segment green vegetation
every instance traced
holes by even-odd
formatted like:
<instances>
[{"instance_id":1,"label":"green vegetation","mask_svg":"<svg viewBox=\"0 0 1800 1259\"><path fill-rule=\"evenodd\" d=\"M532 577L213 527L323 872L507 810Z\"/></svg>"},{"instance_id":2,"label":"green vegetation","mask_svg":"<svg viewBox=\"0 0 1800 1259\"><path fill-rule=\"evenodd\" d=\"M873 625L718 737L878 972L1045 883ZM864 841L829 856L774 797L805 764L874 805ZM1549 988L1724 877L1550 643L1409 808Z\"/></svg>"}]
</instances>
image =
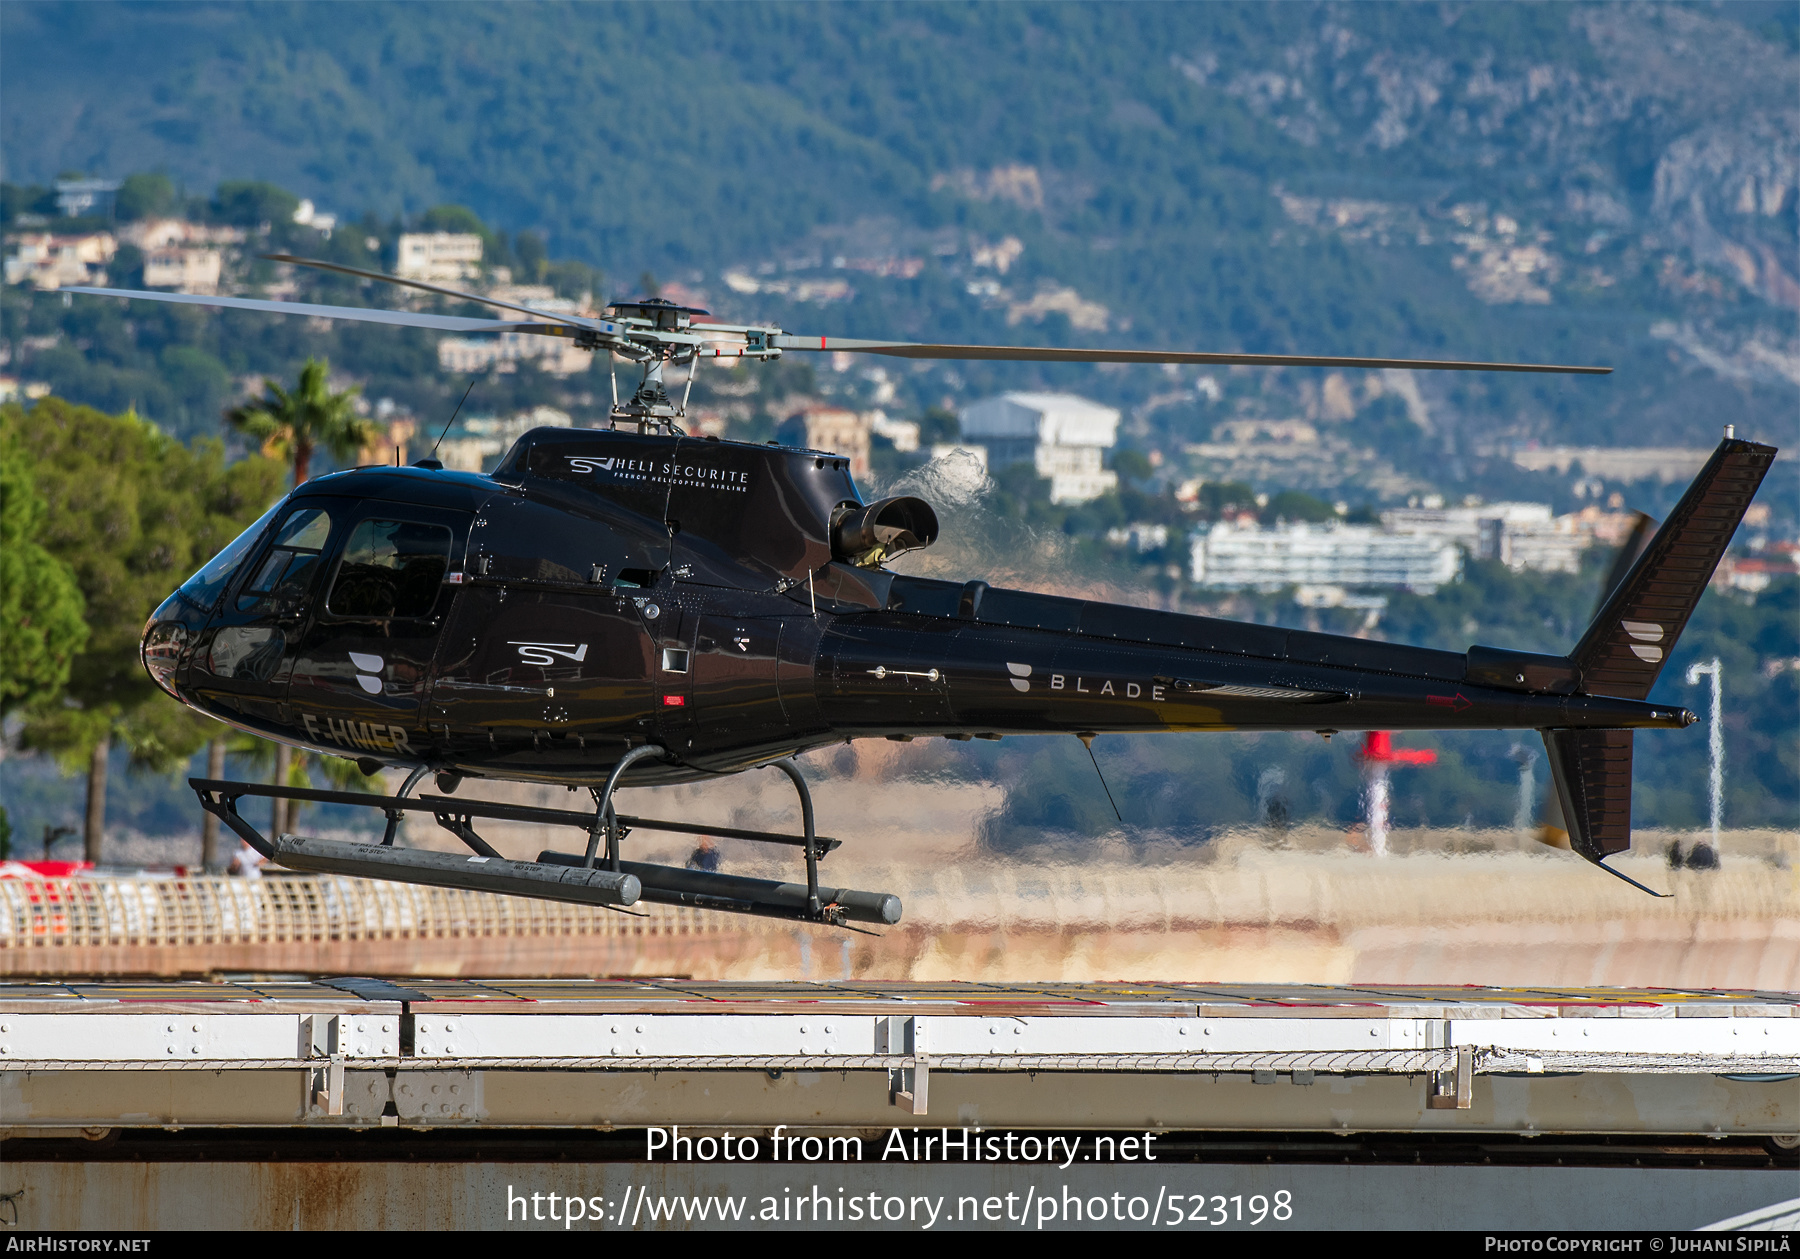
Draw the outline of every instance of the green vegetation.
<instances>
[{"instance_id":1,"label":"green vegetation","mask_svg":"<svg viewBox=\"0 0 1800 1259\"><path fill-rule=\"evenodd\" d=\"M283 234L284 188L347 216L327 248L349 254L405 221L483 231L498 262L536 279L549 257L703 288L720 314L773 316L791 329L965 340L1067 340L1274 352L1395 353L1610 362L1621 370L1605 382L1522 376L1431 385L1441 425L1421 444L1390 400L1350 423L1406 467L1476 490L1475 450L1497 436L1602 444L1695 444L1716 430L1720 376L1650 329L1662 320L1714 329L1729 348L1760 330L1777 345L1792 321L1705 240L1726 232L1748 256L1791 254L1797 196L1772 215L1737 212L1738 175L1696 188L1709 207L1704 233L1654 187L1681 141L1716 129L1758 152L1754 120L1790 107L1792 35L1764 36L1764 10L1668 8L1632 20L1604 5L1453 5L1428 23L1410 5L690 5L324 9L308 3L240 10L121 6L96 23L86 6L8 5L0 54L12 106L0 123L11 172L34 185L8 191L6 219L47 210L39 186L70 165L105 174L156 168L121 193L124 214L180 203ZM918 256L924 269L903 278L853 274L856 298L830 306L722 290L722 268L886 254ZM1039 383L1133 403L1165 385L1152 373L974 363L959 373L965 395ZM1470 289L1471 258L1504 247L1494 215L1516 223L1516 244L1541 240L1557 276L1546 301L1484 300ZM1743 430L1784 437L1795 429L1793 385L1748 357L1735 369L1728 408ZM1108 311L1104 332L1074 327L1062 312L1014 318L1012 304L1066 286ZM968 242L1013 236L1024 249L1005 274L969 269ZM152 411L147 382L117 380L95 404ZM1675 40L1682 22L1685 80L1642 49ZM1308 218L1291 199L1348 203L1359 219ZM945 379L933 374L911 411L939 402ZM338 343L305 347L361 374ZM969 291L981 276L999 279L1008 299ZM191 386L159 400L200 411ZM385 339L360 329L353 338L388 357Z\"/></svg>"},{"instance_id":2,"label":"green vegetation","mask_svg":"<svg viewBox=\"0 0 1800 1259\"><path fill-rule=\"evenodd\" d=\"M262 399L231 408L224 414L227 425L261 443L263 453L291 462L294 486L309 479L313 451L319 446L343 460L375 442L379 434L374 424L357 418L352 405L359 388L333 392L328 387L329 363L309 357L301 370L297 387L290 392L273 379L264 380L266 393Z\"/></svg>"},{"instance_id":3,"label":"green vegetation","mask_svg":"<svg viewBox=\"0 0 1800 1259\"><path fill-rule=\"evenodd\" d=\"M25 457L9 461L9 473L47 508L34 529L35 546L71 573L85 611L86 643L68 660L66 682L52 694L39 688L34 705L24 711L23 747L55 753L66 766L86 769L93 798L103 799L110 744L116 737L129 746L134 763L150 769L172 770L217 732L215 724L191 714L156 688L138 662L137 644L146 618L174 588L266 508L279 492L279 465L256 457L227 465L217 440L186 448L131 413L114 416L47 397L27 411L13 404L0 408L0 441ZM89 858L98 859L104 811L90 810L86 829Z\"/></svg>"},{"instance_id":4,"label":"green vegetation","mask_svg":"<svg viewBox=\"0 0 1800 1259\"><path fill-rule=\"evenodd\" d=\"M389 270L402 230L468 230L483 236L486 264L566 297L636 295L629 281L606 292L601 267L652 292L680 285L726 318L769 318L794 331L949 340L1599 361L1619 369L1605 380L1520 376L1420 377L1428 417L1393 393L1357 392L1353 416L1327 418L1311 373L1171 373L988 363L894 367L891 414L919 420L924 447L956 439L955 405L1006 387L1067 388L1126 409L1119 491L1082 506L1055 505L1029 468L1000 469L984 511L1009 529L1060 535L1071 570L1178 594L1188 526L1248 511L1273 521L1373 517L1367 485L1208 482L1182 503L1183 449L1228 419L1302 417L1454 501L1465 492L1571 503L1570 479L1520 472L1504 453L1513 441L1606 445L1709 445L1721 421L1786 446L1800 430L1793 382L1744 347L1786 345L1795 325L1766 266L1790 267L1800 196L1786 183L1774 213L1739 209L1743 170L1764 170L1768 135L1785 134L1800 24L1762 9L1450 4L1421 22L1417 6L1383 5L436 6L113 7L0 5L0 63L9 96L0 131L15 184L0 186L0 227L56 216L51 179L69 166L120 176L119 222L172 214L249 233L226 259L232 289L354 305L416 300L348 277L287 271L255 256L277 250ZM220 413L316 359L434 432L469 381L438 367L434 334L8 290L0 298L6 372L184 441L217 436ZM1350 818L1359 784L1345 739L1213 737L1103 740L1097 748L1133 823L1193 833L1262 816L1275 798L1291 817ZM1794 589L1788 582L1751 598L1709 593L1657 696L1695 704L1680 678L1691 658L1726 660L1730 824L1796 824ZM1392 600L1376 635L1459 650L1474 642L1561 652L1585 624L1599 570L1558 577L1472 563L1461 584ZM967 765L1019 786L990 838L1006 847L1047 828L1089 835L1110 817L1080 746L1011 740L963 750ZM1439 766L1396 777L1396 821L1500 823L1511 817L1515 744L1530 734L1441 737ZM729 414L733 437L789 439L796 403L823 396L853 403L858 380L798 355L778 364L701 371L694 402ZM111 617L119 600L79 549L102 525L92 511L57 536L56 460L34 451L48 515L13 514L14 465L5 463L6 564L39 562L9 542L28 535ZM1638 739L1639 824L1686 823L1704 803L1704 735L1688 730ZM465 413L506 414L544 403L590 419L610 396L606 363L564 379L525 366L479 377ZM1483 296L1473 286L1485 251L1543 249L1544 300ZM102 547L160 597L202 545L164 564L132 540L151 526L127 503ZM1218 600L1220 612L1350 632L1361 612L1299 609L1280 594ZM126 644L107 619L71 666L64 714L91 711L85 661ZM5 685L55 689L58 648L47 629ZM1169 546L1122 561L1105 532L1132 524L1168 525ZM1776 474L1763 493L1785 534L1800 517L1795 481ZM1699 136L1747 167L1693 172L1679 147ZM340 214L331 234L291 222L301 194ZM974 261L974 246L1013 237L1023 248L1004 272ZM1028 310L1031 300L1068 291L1104 311L1072 324L1067 305ZM792 277L847 281L841 298L801 301ZM875 470L888 483L917 462L877 440ZM113 284L141 282L143 257L127 247L107 270ZM1679 487L1638 486L1630 504L1659 512ZM145 825L188 825L192 802L142 814ZM1683 22L1684 65L1645 54L1671 38ZM105 468L97 503L136 476ZM723 287L723 269L742 268L764 288ZM918 269L880 274L860 264L914 258ZM5 626L48 624L7 602ZM53 221L58 231L112 226L94 218ZM1763 259L1752 285L1736 257ZM1690 192L1658 195L1687 170Z\"/></svg>"},{"instance_id":5,"label":"green vegetation","mask_svg":"<svg viewBox=\"0 0 1800 1259\"><path fill-rule=\"evenodd\" d=\"M55 698L67 684L72 661L88 638L83 597L70 568L45 549L40 540L45 530L47 509L33 482L31 460L12 425L0 426L0 714Z\"/></svg>"}]
</instances>

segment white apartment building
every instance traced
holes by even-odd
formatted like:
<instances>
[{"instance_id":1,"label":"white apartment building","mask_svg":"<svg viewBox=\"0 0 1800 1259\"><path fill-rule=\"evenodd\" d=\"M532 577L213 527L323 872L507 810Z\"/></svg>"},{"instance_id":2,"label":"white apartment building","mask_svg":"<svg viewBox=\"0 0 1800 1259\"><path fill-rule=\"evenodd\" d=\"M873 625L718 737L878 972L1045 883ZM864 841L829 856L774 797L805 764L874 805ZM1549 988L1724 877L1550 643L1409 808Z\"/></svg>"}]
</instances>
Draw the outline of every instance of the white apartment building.
<instances>
[{"instance_id":1,"label":"white apartment building","mask_svg":"<svg viewBox=\"0 0 1800 1259\"><path fill-rule=\"evenodd\" d=\"M1557 518L1547 503L1503 502L1480 505L1442 508L1398 508L1381 512L1382 526L1391 533L1451 540L1474 558L1500 560L1515 570L1579 572L1582 552L1597 543L1617 546L1630 531L1636 517L1630 512L1607 513L1593 507Z\"/></svg>"},{"instance_id":2,"label":"white apartment building","mask_svg":"<svg viewBox=\"0 0 1800 1259\"><path fill-rule=\"evenodd\" d=\"M399 277L438 283L450 283L470 278L477 274L482 258L481 236L471 233L405 233L399 237L396 273Z\"/></svg>"},{"instance_id":3,"label":"white apartment building","mask_svg":"<svg viewBox=\"0 0 1800 1259\"><path fill-rule=\"evenodd\" d=\"M576 347L571 339L529 333L506 332L470 337L447 337L440 339L437 349L439 365L444 370L457 373L474 373L493 369L503 373L516 372L521 361L534 360L539 369L553 375L568 376L588 371L593 363L593 352Z\"/></svg>"},{"instance_id":4,"label":"white apartment building","mask_svg":"<svg viewBox=\"0 0 1800 1259\"><path fill-rule=\"evenodd\" d=\"M978 444L986 448L989 468L1001 468L1030 460L1040 477L1050 480L1053 503L1078 503L1092 500L1118 487L1117 474L1104 467L1104 452L1115 445L1120 412L1071 394L1011 392L964 407L959 416L964 445Z\"/></svg>"},{"instance_id":5,"label":"white apartment building","mask_svg":"<svg viewBox=\"0 0 1800 1259\"><path fill-rule=\"evenodd\" d=\"M1190 540L1191 579L1197 584L1218 589L1276 589L1290 585L1387 586L1426 594L1459 576L1463 555L1456 543L1447 539L1384 532L1372 526L1287 524L1268 529L1221 523L1195 533Z\"/></svg>"},{"instance_id":6,"label":"white apartment building","mask_svg":"<svg viewBox=\"0 0 1800 1259\"><path fill-rule=\"evenodd\" d=\"M1469 506L1443 507L1406 507L1383 510L1380 514L1381 525L1387 532L1450 540L1463 547L1467 553L1478 558L1494 558L1498 538L1505 529L1522 526L1548 526L1553 519L1549 504L1522 502L1500 502Z\"/></svg>"}]
</instances>

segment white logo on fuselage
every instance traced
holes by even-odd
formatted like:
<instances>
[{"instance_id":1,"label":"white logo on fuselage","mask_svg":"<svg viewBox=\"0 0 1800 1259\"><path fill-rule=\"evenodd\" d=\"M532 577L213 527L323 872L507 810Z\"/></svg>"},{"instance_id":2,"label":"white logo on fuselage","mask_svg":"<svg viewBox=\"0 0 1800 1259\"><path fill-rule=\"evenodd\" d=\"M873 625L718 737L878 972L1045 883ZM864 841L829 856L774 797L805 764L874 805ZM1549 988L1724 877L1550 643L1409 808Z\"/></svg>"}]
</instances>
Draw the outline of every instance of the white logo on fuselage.
<instances>
[{"instance_id":1,"label":"white logo on fuselage","mask_svg":"<svg viewBox=\"0 0 1800 1259\"><path fill-rule=\"evenodd\" d=\"M599 471L611 471L615 461L612 457L605 458L589 457L569 457L569 463L572 469L579 472L592 473Z\"/></svg>"},{"instance_id":2,"label":"white logo on fuselage","mask_svg":"<svg viewBox=\"0 0 1800 1259\"><path fill-rule=\"evenodd\" d=\"M584 662L589 644L560 643L518 642L509 640L509 644L517 647L524 662L542 666L555 665L557 656L576 663Z\"/></svg>"}]
</instances>

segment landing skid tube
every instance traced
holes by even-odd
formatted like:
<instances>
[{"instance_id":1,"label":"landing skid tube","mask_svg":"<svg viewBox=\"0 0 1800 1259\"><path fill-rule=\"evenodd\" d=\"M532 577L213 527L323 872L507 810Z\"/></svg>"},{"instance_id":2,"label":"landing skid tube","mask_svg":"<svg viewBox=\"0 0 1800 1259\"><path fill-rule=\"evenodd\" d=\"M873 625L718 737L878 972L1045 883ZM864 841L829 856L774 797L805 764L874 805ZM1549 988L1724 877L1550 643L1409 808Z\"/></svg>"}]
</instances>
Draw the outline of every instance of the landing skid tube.
<instances>
[{"instance_id":1,"label":"landing skid tube","mask_svg":"<svg viewBox=\"0 0 1800 1259\"><path fill-rule=\"evenodd\" d=\"M189 780L202 806L265 857L291 868L621 908L638 902L671 904L842 926L854 921L887 926L899 922L902 906L896 895L819 886L817 860L842 845L836 838L813 835L811 799L794 766L776 763L800 788L804 836L620 815L612 809L609 791L597 794L606 804L592 812L459 800L433 795L410 798L195 778ZM789 883L619 860L620 843L633 829L738 839L803 848L807 861L806 883ZM386 837L381 844L360 844L288 835L267 838L237 810L244 796L369 807L388 817ZM477 818L575 827L590 839L586 854L541 853L536 863L507 861L472 829ZM429 813L476 854L468 858L391 846L400 816L406 811ZM595 861L600 838L607 840L604 861Z\"/></svg>"}]
</instances>

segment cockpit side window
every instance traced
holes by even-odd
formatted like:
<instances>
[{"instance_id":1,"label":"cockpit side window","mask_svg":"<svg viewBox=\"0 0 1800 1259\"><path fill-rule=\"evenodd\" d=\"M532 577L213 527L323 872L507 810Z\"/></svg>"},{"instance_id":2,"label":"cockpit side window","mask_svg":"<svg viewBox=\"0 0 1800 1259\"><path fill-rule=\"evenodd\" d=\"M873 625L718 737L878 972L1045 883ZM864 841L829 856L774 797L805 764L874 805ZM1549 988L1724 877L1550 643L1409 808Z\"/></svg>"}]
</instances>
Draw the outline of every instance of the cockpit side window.
<instances>
[{"instance_id":1,"label":"cockpit side window","mask_svg":"<svg viewBox=\"0 0 1800 1259\"><path fill-rule=\"evenodd\" d=\"M302 508L292 513L279 527L270 546L254 573L238 592L237 608L240 613L266 612L299 603L312 588L324 548L331 531L331 517L324 509Z\"/></svg>"},{"instance_id":2,"label":"cockpit side window","mask_svg":"<svg viewBox=\"0 0 1800 1259\"><path fill-rule=\"evenodd\" d=\"M278 503L267 511L182 585L177 593L183 600L201 611L210 612L219 594L257 543L270 522L283 507Z\"/></svg>"},{"instance_id":3,"label":"cockpit side window","mask_svg":"<svg viewBox=\"0 0 1800 1259\"><path fill-rule=\"evenodd\" d=\"M326 607L333 616L361 619L415 618L431 615L448 570L452 545L452 531L441 525L390 519L369 519L358 523L350 535Z\"/></svg>"}]
</instances>

